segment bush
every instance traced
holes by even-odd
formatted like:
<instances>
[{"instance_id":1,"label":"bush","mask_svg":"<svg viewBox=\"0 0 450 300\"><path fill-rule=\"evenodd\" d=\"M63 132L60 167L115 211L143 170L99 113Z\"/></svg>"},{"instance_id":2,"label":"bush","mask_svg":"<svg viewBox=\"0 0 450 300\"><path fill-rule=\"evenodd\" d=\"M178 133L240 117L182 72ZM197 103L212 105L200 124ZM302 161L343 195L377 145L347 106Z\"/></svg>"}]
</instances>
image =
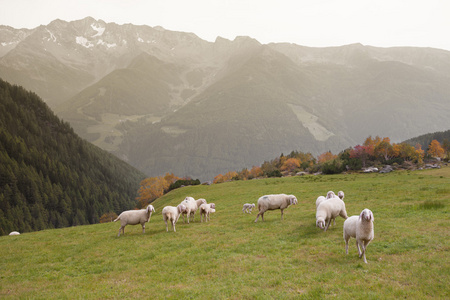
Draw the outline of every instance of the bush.
<instances>
[{"instance_id":1,"label":"bush","mask_svg":"<svg viewBox=\"0 0 450 300\"><path fill-rule=\"evenodd\" d=\"M199 179L194 180L190 179L184 180L184 179L182 180L178 180L171 184L169 188L169 192L170 191L174 189L178 188L182 186L195 185L200 185L200 183L201 183Z\"/></svg>"},{"instance_id":2,"label":"bush","mask_svg":"<svg viewBox=\"0 0 450 300\"><path fill-rule=\"evenodd\" d=\"M266 173L265 175L268 177L282 177L282 172L281 174L280 170L277 169Z\"/></svg>"},{"instance_id":3,"label":"bush","mask_svg":"<svg viewBox=\"0 0 450 300\"><path fill-rule=\"evenodd\" d=\"M322 165L322 173L325 174L337 174L342 173L345 169L345 167L342 160L338 159L333 159L335 160L329 161L327 162Z\"/></svg>"}]
</instances>

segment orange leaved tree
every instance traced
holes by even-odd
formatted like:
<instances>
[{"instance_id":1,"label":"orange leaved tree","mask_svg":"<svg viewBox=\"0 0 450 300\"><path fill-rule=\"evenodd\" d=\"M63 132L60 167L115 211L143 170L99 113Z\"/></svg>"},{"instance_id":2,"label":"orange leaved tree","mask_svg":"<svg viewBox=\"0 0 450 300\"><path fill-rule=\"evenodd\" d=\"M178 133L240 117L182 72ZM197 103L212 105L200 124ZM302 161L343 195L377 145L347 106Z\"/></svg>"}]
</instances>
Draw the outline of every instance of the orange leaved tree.
<instances>
[{"instance_id":1,"label":"orange leaved tree","mask_svg":"<svg viewBox=\"0 0 450 300\"><path fill-rule=\"evenodd\" d=\"M433 140L429 145L427 153L431 156L437 158L443 158L445 152L441 145L437 140Z\"/></svg>"}]
</instances>

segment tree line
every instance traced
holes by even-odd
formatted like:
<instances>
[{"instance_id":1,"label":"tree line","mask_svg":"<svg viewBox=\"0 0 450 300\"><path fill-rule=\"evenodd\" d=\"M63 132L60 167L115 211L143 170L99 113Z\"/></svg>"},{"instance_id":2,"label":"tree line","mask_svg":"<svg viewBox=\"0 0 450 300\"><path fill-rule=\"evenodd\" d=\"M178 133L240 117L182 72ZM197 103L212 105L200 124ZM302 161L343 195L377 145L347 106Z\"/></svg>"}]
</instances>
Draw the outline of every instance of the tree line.
<instances>
[{"instance_id":1,"label":"tree line","mask_svg":"<svg viewBox=\"0 0 450 300\"><path fill-rule=\"evenodd\" d=\"M436 140L432 140L424 151L419 143L413 146L406 142L400 143L391 143L388 137L381 138L377 136L373 139L370 135L362 145L357 145L353 147L346 149L338 154L334 154L329 151L321 154L316 158L310 153L305 153L297 151L293 151L287 155L282 154L278 157L269 161L265 161L261 166L254 166L250 169L244 168L240 171L230 171L226 173L215 176L213 184L236 180L248 180L256 178L271 177L279 177L296 174L300 172L331 174L341 173L345 171L358 171L366 167L370 166L415 164L420 166L424 164L424 160L434 158L449 160L450 154L449 131L447 136L443 138L443 144ZM172 174L168 173L164 176L145 178L140 185L138 200L141 208L170 191L170 186L182 179ZM194 184L199 184L201 183L197 180Z\"/></svg>"}]
</instances>

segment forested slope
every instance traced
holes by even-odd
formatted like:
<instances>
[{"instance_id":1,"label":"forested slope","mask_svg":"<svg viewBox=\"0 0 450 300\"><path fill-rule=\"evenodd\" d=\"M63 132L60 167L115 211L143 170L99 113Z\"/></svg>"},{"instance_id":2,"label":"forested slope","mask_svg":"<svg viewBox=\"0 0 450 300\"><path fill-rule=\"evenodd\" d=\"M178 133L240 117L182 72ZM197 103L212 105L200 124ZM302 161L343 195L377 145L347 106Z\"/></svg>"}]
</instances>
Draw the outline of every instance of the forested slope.
<instances>
[{"instance_id":1,"label":"forested slope","mask_svg":"<svg viewBox=\"0 0 450 300\"><path fill-rule=\"evenodd\" d=\"M85 224L97 223L101 215L109 211L118 212L135 207L136 203L135 197L141 180L145 178L145 175L114 156L87 142L76 135L69 124L59 119L37 95L19 87L0 80L0 235L8 234L12 230L23 232Z\"/></svg>"}]
</instances>

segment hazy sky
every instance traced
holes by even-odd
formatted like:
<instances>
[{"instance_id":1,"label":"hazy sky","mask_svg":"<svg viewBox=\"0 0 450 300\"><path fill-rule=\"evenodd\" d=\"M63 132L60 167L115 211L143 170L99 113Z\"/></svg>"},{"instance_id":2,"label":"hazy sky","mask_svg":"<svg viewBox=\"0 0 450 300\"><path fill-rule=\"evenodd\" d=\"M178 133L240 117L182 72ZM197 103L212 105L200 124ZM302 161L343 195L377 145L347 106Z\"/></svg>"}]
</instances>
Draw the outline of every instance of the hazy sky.
<instances>
[{"instance_id":1,"label":"hazy sky","mask_svg":"<svg viewBox=\"0 0 450 300\"><path fill-rule=\"evenodd\" d=\"M192 32L204 40L213 41L219 36L232 40L237 36L249 36L264 44L272 42L287 42L316 47L337 46L354 43L383 47L406 46L432 47L450 50L450 0L280 0L273 1L259 0L76 0L0 0L0 24L20 28L34 28L40 25L46 25L56 18L68 21L77 20L89 16L109 22L114 22L119 24L130 23L138 25L161 26L169 30Z\"/></svg>"}]
</instances>

